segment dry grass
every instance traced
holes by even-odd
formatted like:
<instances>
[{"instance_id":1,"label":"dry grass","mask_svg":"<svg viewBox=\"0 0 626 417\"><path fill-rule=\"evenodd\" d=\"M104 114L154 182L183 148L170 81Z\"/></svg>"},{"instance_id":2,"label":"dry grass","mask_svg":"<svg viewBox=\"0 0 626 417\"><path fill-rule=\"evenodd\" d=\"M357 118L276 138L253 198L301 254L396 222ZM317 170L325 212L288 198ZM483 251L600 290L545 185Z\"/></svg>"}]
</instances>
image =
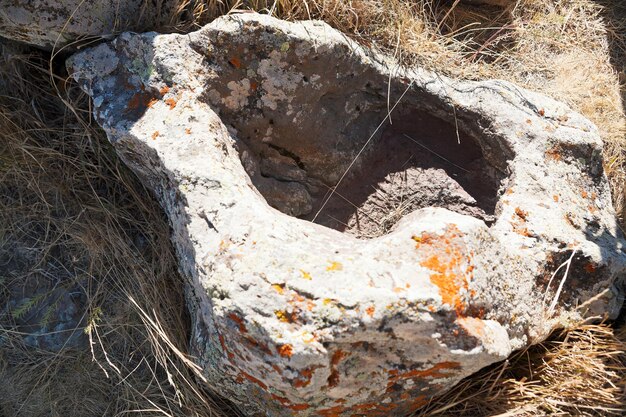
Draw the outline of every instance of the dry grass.
<instances>
[{"instance_id":1,"label":"dry grass","mask_svg":"<svg viewBox=\"0 0 626 417\"><path fill-rule=\"evenodd\" d=\"M0 416L86 416L119 415L140 409L142 415L206 416L206 409L217 408L202 385L194 382L194 369L166 343L166 338L179 348L187 345L189 327L183 300L183 286L169 240L169 228L158 206L116 156L102 131L89 125L88 101L74 85L63 91L72 99L76 115L62 103L49 77L47 57L40 53L32 52L0 60L0 83L5 84L0 100L0 302L0 331ZM85 315L76 331L93 345L80 350L66 349L56 352L30 348L24 344L17 309L7 305L12 298L32 297L31 287L50 295L52 289L62 287L85 295L78 299ZM49 325L40 323L43 332L51 332L57 318L53 312ZM24 316L37 309L37 302L24 307L21 303ZM147 323L146 314L160 324ZM131 297L140 302L136 307L131 301Z\"/></svg>"},{"instance_id":2,"label":"dry grass","mask_svg":"<svg viewBox=\"0 0 626 417\"><path fill-rule=\"evenodd\" d=\"M156 203L115 156L102 131L90 122L88 102L72 84L64 84L61 62L52 62L58 78L50 78L48 57L41 52L18 52L10 60L0 56L0 300L3 304L23 288L40 286L47 295L54 286L82 289L84 317L77 331L88 330L93 349L51 352L25 347L12 308L0 309L0 415L13 416L153 415L188 416L232 415L223 403L216 404L184 355L190 327L185 313L182 285L168 237L169 229ZM174 18L171 29L187 31L233 9L265 10L285 19L321 18L364 44L379 48L404 63L416 63L455 76L478 79L496 77L513 81L564 101L597 123L605 143L606 169L612 184L615 208L624 220L624 144L626 129L623 108L626 60L626 7L618 0L517 0L504 10L490 6L470 7L457 0L307 0L243 1L190 0ZM420 415L619 415L626 412L624 389L626 332L607 325L582 325L463 381L457 388L430 403ZM71 109L60 100L59 95L72 105Z\"/></svg>"},{"instance_id":3,"label":"dry grass","mask_svg":"<svg viewBox=\"0 0 626 417\"><path fill-rule=\"evenodd\" d=\"M453 390L436 399L421 411L418 416L571 416L589 415L604 416L625 414L624 389L626 381L626 363L624 331L615 332L612 327L605 325L582 325L577 328L556 333L547 341L542 344L517 353L504 363L497 364L463 381Z\"/></svg>"}]
</instances>

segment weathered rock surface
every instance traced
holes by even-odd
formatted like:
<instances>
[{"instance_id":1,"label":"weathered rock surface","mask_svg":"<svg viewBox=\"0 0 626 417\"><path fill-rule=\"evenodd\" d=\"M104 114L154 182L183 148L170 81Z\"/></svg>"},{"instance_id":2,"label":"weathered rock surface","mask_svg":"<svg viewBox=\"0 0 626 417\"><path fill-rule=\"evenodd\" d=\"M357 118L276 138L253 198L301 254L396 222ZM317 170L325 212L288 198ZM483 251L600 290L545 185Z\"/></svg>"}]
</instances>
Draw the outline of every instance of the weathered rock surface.
<instances>
[{"instance_id":1,"label":"weathered rock surface","mask_svg":"<svg viewBox=\"0 0 626 417\"><path fill-rule=\"evenodd\" d=\"M470 82L454 80L419 69L401 70L395 63L362 48L322 22L285 23L266 16L247 14L221 18L190 35L127 34L74 56L67 64L74 77L93 98L95 114L120 156L156 195L170 219L182 270L189 278L189 304L193 317L192 347L212 386L238 403L249 415L290 416L402 415L421 407L429 398L490 363L506 358L511 351L543 340L552 329L586 317L618 314L622 298L621 280L626 262L602 165L602 143L594 125L559 102L501 81ZM360 156L325 207L326 194Z\"/></svg>"},{"instance_id":2,"label":"weathered rock surface","mask_svg":"<svg viewBox=\"0 0 626 417\"><path fill-rule=\"evenodd\" d=\"M48 49L56 45L57 49L81 38L107 36L127 30L141 31L152 29L167 23L181 3L177 0L123 0L109 0L87 1L81 0L0 0L0 36Z\"/></svg>"}]
</instances>

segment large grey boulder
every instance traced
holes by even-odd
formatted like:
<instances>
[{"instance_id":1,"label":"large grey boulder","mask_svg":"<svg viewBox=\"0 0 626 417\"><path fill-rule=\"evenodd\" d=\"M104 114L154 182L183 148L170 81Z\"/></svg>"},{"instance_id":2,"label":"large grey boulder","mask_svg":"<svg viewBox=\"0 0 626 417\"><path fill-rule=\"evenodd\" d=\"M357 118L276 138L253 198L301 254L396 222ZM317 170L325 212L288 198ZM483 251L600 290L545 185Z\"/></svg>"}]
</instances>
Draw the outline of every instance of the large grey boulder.
<instances>
[{"instance_id":1,"label":"large grey boulder","mask_svg":"<svg viewBox=\"0 0 626 417\"><path fill-rule=\"evenodd\" d=\"M47 49L60 48L79 40L90 37L105 37L127 30L140 31L154 29L169 22L173 14L182 3L178 0L100 0L96 1L74 0L0 0L0 36Z\"/></svg>"},{"instance_id":2,"label":"large grey boulder","mask_svg":"<svg viewBox=\"0 0 626 417\"><path fill-rule=\"evenodd\" d=\"M77 54L67 62L72 75L93 99L95 115L120 156L155 194L169 218L181 269L188 278L193 331L191 348L212 386L239 404L249 415L292 416L405 415L484 366L506 358L512 351L544 340L552 330L591 317L616 317L622 302L621 278L626 268L626 260L602 166L602 142L594 125L559 102L501 81L472 82L453 80L418 68L401 69L393 62L361 47L320 21L289 23L258 14L226 16L190 35L124 34L114 41Z\"/></svg>"}]
</instances>

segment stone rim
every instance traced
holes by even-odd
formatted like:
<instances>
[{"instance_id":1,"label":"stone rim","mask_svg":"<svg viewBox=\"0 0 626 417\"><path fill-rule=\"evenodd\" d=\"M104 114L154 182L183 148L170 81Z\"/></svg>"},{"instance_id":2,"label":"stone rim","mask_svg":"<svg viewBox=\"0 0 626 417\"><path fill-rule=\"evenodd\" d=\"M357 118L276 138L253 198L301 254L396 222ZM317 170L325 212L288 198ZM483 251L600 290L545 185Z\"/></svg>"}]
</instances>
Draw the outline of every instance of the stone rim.
<instances>
[{"instance_id":1,"label":"stone rim","mask_svg":"<svg viewBox=\"0 0 626 417\"><path fill-rule=\"evenodd\" d=\"M624 271L623 253L609 203L608 187L599 185L594 199L589 191L576 197L605 205L598 208L597 229L605 233L586 241L585 233L573 233L575 222L585 219L568 219L551 195L539 195L537 201L527 201L534 187L541 192L545 178L532 178L548 164L562 164L564 177L578 171L568 170L578 162L577 154L590 153L590 163L582 166L591 179L596 165L600 165L601 142L594 127L580 116L552 100L498 81L483 83L457 82L421 70L408 71L405 76L435 98L431 113L450 119L452 105L463 128L483 134L485 127L480 124L487 120L491 135L484 140L495 149L504 146L504 154L511 155L509 185L499 204L498 218L489 230L479 220L440 210L424 209L405 218L391 234L364 243L271 210L254 190L239 160L232 161L236 140L207 105L194 109L205 124L187 122L173 127L168 133L185 139L184 129L206 134L206 141L194 136L196 143L183 148L187 152L199 151L203 146L218 146L222 149L204 157L204 165L223 167L219 175L210 170L193 171L178 163L177 157L162 152L178 148L160 144L146 128L168 112L182 117L184 105L194 106L197 94L186 90L182 83L164 95L163 102L154 103L137 124L134 121L126 127L107 111L116 110L109 103L97 105L97 112L123 159L154 189L175 225L176 216L185 219L174 232L182 235L177 241L179 256L188 276L192 276L197 296L203 298L198 321L209 327L204 331L195 329L194 343L206 370L215 367L229 375L230 383L225 383L225 393L242 393L250 388L264 399L264 411L276 409L275 413L300 413L301 416L335 407L337 412L361 410L375 412L375 407L362 398L343 404L339 401L359 381L351 377L345 364L348 356L334 334L310 350L303 339L270 337L274 346L260 346L259 340L268 340L254 334L263 318L274 313L276 321L260 326L266 329L289 324L288 311L280 318L270 306L245 306L245 299L234 300L219 294L243 283L231 270L239 268L239 277L281 270L272 264L261 268L261 263L284 256L286 246L295 251L290 258L307 259L306 269L291 266L293 277L271 277L264 281L265 293L277 298L292 293L313 294L315 300L338 300L338 307L362 304L356 324L379 320L371 327L378 329L385 318L392 319L397 312L376 317L376 308L370 317L368 299L357 297L349 271L358 270L359 259L351 263L334 260L343 250L367 259L387 245L407 256L409 268L422 274L409 283L413 288L430 289L407 301L433 300L439 303L424 303L416 313L429 316L452 334L460 329L478 342L458 349L464 353L448 352L440 363L432 360L415 361L408 371L427 382L413 391L405 387L393 396L386 389L404 380L401 360L397 367L388 369L384 379L369 378L359 386L372 388L367 397L377 398L385 405L386 398L407 410L421 403L419 389L460 379L483 365L507 356L512 349L543 339L558 320L567 320L567 311L556 317L532 317L541 311L541 305L520 308L524 296L537 300L534 287L517 289L515 294L502 288L489 288L489 255L502 252L502 258L511 263L512 276L520 278L528 267L514 252L536 256L545 249L567 257L572 251L558 246L572 243L575 237L585 238L575 247L584 261L602 268L609 278L585 289L591 297L598 288L609 287L616 276ZM181 206L181 196L162 193L175 180L174 187L201 188L206 197L213 193L230 207L214 212L191 199ZM292 25L253 15L221 18L204 31L228 31L229 25L276 25L296 31ZM441 263L429 262L428 241L437 246L441 240L460 252L441 270ZM305 288L310 278L331 277L346 285L343 290L315 295L320 288ZM406 302L410 287L394 285L374 287L381 291L373 298ZM478 276L479 286L440 284L450 269L460 268L462 274ZM276 380L264 373L263 364L288 365L290 378ZM489 316L494 309L494 296L511 295L513 306L500 312L500 316ZM251 212L268 219L267 224L237 224ZM227 230L236 251L221 247L218 230ZM237 264L238 255L255 259L254 272ZM384 332L373 331L371 341L355 340L346 343L354 350L359 349L351 343L367 342L374 346ZM251 255L255 236L263 243L263 255ZM299 247L295 231L307 233L308 248ZM511 109L508 118L494 116L499 105ZM513 326L509 321L511 314L523 313L522 323ZM465 260L473 252L484 258L475 266ZM454 360L458 355L473 355L474 364ZM599 300L614 304L599 309L616 312L618 300ZM208 283L208 277L223 274L233 278ZM343 330L352 328L356 316L346 316ZM618 249L612 253L603 254L598 243ZM241 312L270 309L256 318ZM462 305L476 291L471 310ZM237 353L229 350L228 344L242 349L240 360ZM490 90L486 97L474 93L478 89ZM379 63L368 63L381 71L388 71ZM329 259L322 264L305 256ZM212 256L209 259L199 257L199 249ZM452 343L452 338L437 338L437 342ZM74 69L82 69L75 59L70 64ZM152 154L151 164L140 159ZM320 23L310 23L308 28L313 31ZM389 270L401 275L396 264ZM480 307L489 309L481 319ZM553 267L560 263L560 257L552 260ZM327 388L319 399L321 384ZM370 57L366 53L359 57L364 61ZM168 100L177 97L173 108ZM350 42L340 37L331 41ZM487 157L494 154L482 147ZM384 405L380 412L392 412ZM314 275L312 265L321 270ZM417 343L408 339L407 346ZM401 394L411 392L408 399ZM574 198L574 190L567 197ZM409 309L402 310L409 317Z\"/></svg>"}]
</instances>

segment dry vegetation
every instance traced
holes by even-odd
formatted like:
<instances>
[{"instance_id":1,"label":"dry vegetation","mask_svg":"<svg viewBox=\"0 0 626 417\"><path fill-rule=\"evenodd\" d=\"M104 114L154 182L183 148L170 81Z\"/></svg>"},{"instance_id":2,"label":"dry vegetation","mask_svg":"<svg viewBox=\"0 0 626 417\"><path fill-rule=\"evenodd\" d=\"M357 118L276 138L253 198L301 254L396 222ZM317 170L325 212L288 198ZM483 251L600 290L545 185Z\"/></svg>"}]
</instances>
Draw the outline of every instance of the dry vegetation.
<instances>
[{"instance_id":1,"label":"dry vegetation","mask_svg":"<svg viewBox=\"0 0 626 417\"><path fill-rule=\"evenodd\" d=\"M74 104L73 112L59 99L48 69L48 57L39 52L19 52L0 61L0 85L5 85L0 98L0 294L2 302L0 336L0 416L84 416L119 415L132 410L142 410L145 415L194 415L190 410L198 409L203 416L211 403L211 397L178 391L169 381L170 375L181 386L192 380L194 371L168 344L184 347L188 338L188 326L183 305L182 283L168 238L168 226L157 205L115 155L101 130L89 125L89 104L74 85L64 91ZM43 322L57 319L53 302L41 299L55 297L58 287L85 294L76 301L84 311L80 327L75 331L93 345L85 350L66 349L56 353L26 346L22 338L25 331L51 331L52 327ZM41 320L34 327L20 326L29 316ZM14 307L6 303L18 299ZM139 300L137 307L130 299Z\"/></svg>"},{"instance_id":2,"label":"dry vegetation","mask_svg":"<svg viewBox=\"0 0 626 417\"><path fill-rule=\"evenodd\" d=\"M166 223L156 203L115 156L102 131L90 121L88 102L71 83L65 83L62 65L44 53L17 49L0 58L0 324L0 416L72 416L127 415L207 416L234 415L223 402L216 402L184 355L189 325L185 315L182 281L177 272ZM185 32L233 9L256 9L289 19L321 18L366 45L374 46L408 64L416 63L455 76L478 79L492 77L507 79L565 101L599 125L605 144L606 169L612 183L615 208L624 220L625 165L624 144L626 129L623 102L626 80L626 6L619 0L512 0L507 8L465 5L463 0L324 0L232 1L196 0L184 6L169 28ZM626 332L615 325L586 323L463 381L457 388L430 403L420 415L620 415L625 412ZM34 314L43 298L59 287L82 290L78 304L85 310L79 331L92 345L84 351L65 349L57 353L25 347L20 319L29 314L50 321L49 313ZM19 295L31 291L31 298L10 307L6 301Z\"/></svg>"}]
</instances>

